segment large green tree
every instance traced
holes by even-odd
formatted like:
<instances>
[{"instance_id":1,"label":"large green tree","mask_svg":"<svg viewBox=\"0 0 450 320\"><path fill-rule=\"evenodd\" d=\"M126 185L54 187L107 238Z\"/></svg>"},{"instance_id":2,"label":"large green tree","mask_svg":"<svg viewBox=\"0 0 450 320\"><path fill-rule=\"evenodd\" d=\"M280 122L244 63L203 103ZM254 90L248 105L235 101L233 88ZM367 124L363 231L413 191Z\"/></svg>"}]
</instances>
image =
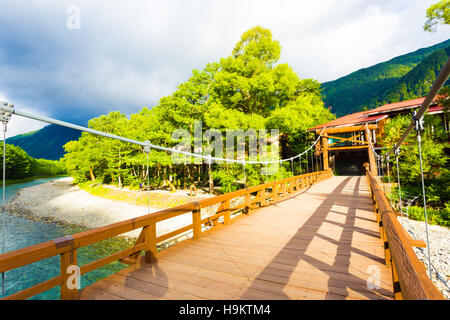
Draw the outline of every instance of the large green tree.
<instances>
[{"instance_id":1,"label":"large green tree","mask_svg":"<svg viewBox=\"0 0 450 320\"><path fill-rule=\"evenodd\" d=\"M229 129L279 129L283 140L284 155L301 151L305 144L310 138L306 132L309 127L328 121L334 117L323 105L320 92L320 83L311 79L302 79L286 64L278 64L281 50L280 44L273 38L270 30L257 26L245 32L229 56L217 62L208 64L201 70L193 70L192 75L186 82L180 84L174 93L160 99L158 105L152 108L143 108L139 113L131 115L129 119L119 112L114 112L91 120L88 126L92 128L142 141L149 140L154 144L172 147L179 142L171 138L176 129L186 129L192 136L201 121L203 134L207 129L215 129L223 134ZM137 184L146 180L146 156L140 146L130 145L110 139L95 137L89 134L83 134L79 140L66 145L67 154L66 159L68 170L80 181L92 179L119 184ZM186 187L195 181L204 181L212 177L228 191L239 186L238 181L243 181L242 167L227 164L213 165L212 171L206 171L206 165L199 162L182 164L173 163L171 155L153 149L149 155L152 183L157 185L168 180L175 184ZM261 181L259 168L249 166L247 180L255 184ZM204 150L207 142L202 140L200 145Z\"/></svg>"}]
</instances>

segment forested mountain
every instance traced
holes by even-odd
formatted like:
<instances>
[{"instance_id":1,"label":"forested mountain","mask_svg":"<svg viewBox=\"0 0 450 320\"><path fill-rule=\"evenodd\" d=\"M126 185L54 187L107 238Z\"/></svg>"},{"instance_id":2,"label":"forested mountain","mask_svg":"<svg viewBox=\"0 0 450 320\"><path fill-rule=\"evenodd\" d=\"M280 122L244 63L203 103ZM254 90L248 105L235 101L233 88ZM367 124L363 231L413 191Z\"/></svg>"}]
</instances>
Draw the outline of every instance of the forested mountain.
<instances>
[{"instance_id":1,"label":"forested mountain","mask_svg":"<svg viewBox=\"0 0 450 320\"><path fill-rule=\"evenodd\" d=\"M63 147L67 142L78 139L81 134L79 131L72 129L55 125L49 125L39 130L15 136L7 139L7 144L10 144L21 147L28 155L34 158L39 159L58 160L63 157L65 152Z\"/></svg>"},{"instance_id":2,"label":"forested mountain","mask_svg":"<svg viewBox=\"0 0 450 320\"><path fill-rule=\"evenodd\" d=\"M326 108L332 106L331 111L338 116L360 111L366 108L370 109L385 104L421 97L427 94L433 82L450 54L450 39L443 42L427 48L420 49L414 52L397 57L385 62L377 64L368 68L361 69L348 75L333 81L322 83L322 93Z\"/></svg>"}]
</instances>

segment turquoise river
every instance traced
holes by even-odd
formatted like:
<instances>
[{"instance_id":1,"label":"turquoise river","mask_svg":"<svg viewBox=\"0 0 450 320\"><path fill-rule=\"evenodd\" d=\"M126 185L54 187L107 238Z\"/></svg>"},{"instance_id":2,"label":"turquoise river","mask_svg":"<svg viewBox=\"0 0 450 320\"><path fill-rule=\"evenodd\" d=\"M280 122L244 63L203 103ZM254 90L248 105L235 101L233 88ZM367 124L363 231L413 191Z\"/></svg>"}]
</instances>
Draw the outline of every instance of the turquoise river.
<instances>
[{"instance_id":1,"label":"turquoise river","mask_svg":"<svg viewBox=\"0 0 450 320\"><path fill-rule=\"evenodd\" d=\"M0 219L0 242L4 239L5 252L11 251L33 245L67 235L73 234L87 230L86 228L70 226L66 226L61 224L38 221L5 213ZM60 271L59 255L20 268L5 272L5 292L0 294L9 295L32 286L59 275ZM79 249L78 252L78 264L82 265L109 255L127 247L129 243L125 238L113 238ZM119 262L115 262L81 276L81 286L85 287L100 279L127 267ZM10 185L6 187L6 203L14 198L20 189L47 182L52 179L40 179L29 182ZM59 299L59 287L54 288L31 298L31 299L48 300ZM3 221L4 217L4 231L2 227ZM4 245L0 243L0 248Z\"/></svg>"}]
</instances>

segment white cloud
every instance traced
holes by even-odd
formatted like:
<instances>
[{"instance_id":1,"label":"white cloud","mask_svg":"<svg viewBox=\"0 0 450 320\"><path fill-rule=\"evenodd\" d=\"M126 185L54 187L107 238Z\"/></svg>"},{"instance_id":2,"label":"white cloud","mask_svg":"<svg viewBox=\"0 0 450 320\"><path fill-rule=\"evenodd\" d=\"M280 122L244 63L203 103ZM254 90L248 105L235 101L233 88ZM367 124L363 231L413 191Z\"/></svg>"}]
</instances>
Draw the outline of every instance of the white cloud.
<instances>
[{"instance_id":1,"label":"white cloud","mask_svg":"<svg viewBox=\"0 0 450 320\"><path fill-rule=\"evenodd\" d=\"M188 79L193 68L202 68L205 64L229 55L243 32L256 25L271 29L275 39L279 40L282 47L281 62L290 64L300 77L328 81L394 57L447 39L449 27L444 25L433 35L422 30L426 10L435 0L415 1L393 0L389 1L375 0L285 0L173 1L68 1L10 1L3 3L0 19L0 92L4 92L20 109L24 106L63 120L79 122L96 115L119 109L127 114L138 111L143 105L154 106L161 97L174 91L179 83ZM81 10L81 30L67 30L67 7L77 5Z\"/></svg>"},{"instance_id":2,"label":"white cloud","mask_svg":"<svg viewBox=\"0 0 450 320\"><path fill-rule=\"evenodd\" d=\"M33 131L40 129L46 125L46 123L30 119L20 116L16 115L12 115L10 120L7 125L7 129L6 136L7 138L12 137L16 135ZM20 107L21 111L33 114L37 114L45 116L40 110L36 110L25 107ZM9 100L6 95L0 94L0 102L8 102ZM1 134L0 140L3 140L3 130ZM1 131L4 128L1 126Z\"/></svg>"}]
</instances>

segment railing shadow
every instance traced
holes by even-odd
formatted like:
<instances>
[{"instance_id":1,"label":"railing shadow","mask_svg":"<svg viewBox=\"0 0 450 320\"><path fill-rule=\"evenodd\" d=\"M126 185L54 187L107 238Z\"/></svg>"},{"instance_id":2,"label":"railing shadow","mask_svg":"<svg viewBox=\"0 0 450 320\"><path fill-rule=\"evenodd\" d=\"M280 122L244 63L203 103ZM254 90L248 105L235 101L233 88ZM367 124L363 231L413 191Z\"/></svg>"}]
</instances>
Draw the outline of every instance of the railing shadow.
<instances>
[{"instance_id":1,"label":"railing shadow","mask_svg":"<svg viewBox=\"0 0 450 320\"><path fill-rule=\"evenodd\" d=\"M343 192L345 187L352 178L349 177L339 184L323 201L311 216L296 233L277 254L265 267L255 279L240 298L243 299L249 299L252 295L252 290L257 290L256 281L266 281L274 276L274 269L276 269L276 265L283 264L285 272L276 275L276 282L282 285L279 289L278 294L286 299L291 299L288 295L283 292L283 286L288 285L293 274L298 264L301 260L313 266L329 276L328 284L328 292L325 297L327 299L345 299L349 294L349 288L368 298L374 298L374 293L361 286L361 283L365 283L365 279L361 279L351 274L349 269L351 253L354 252L364 255L381 263L379 258L356 249L344 241L350 239L355 231L360 232L355 229L356 210L355 206L349 206L348 203L354 197L358 196L361 177L358 178L352 195ZM342 232L339 240L334 241L318 233L320 228L323 224L329 222L326 218L334 205L341 205L346 201L348 210L345 216L345 222L341 224ZM326 240L337 246L334 263L330 265L306 253L315 236ZM294 246L296 246L298 253L290 256L298 258L287 265L285 256L290 254ZM388 296L393 295L389 290L380 289L376 291L379 293L378 298L383 299L383 295ZM348 277L344 286L342 278L338 276L343 274ZM378 234L368 233L367 236L378 238Z\"/></svg>"}]
</instances>

